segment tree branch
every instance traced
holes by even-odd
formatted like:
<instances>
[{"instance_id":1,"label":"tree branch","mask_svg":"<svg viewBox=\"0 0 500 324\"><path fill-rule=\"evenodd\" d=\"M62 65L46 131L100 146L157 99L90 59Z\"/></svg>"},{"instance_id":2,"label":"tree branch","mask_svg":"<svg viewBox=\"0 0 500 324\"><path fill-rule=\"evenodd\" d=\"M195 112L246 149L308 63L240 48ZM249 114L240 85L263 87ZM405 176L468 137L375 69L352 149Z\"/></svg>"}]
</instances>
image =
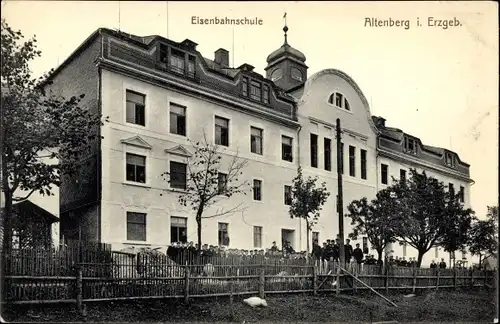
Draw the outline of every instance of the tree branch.
<instances>
[{"instance_id":1,"label":"tree branch","mask_svg":"<svg viewBox=\"0 0 500 324\"><path fill-rule=\"evenodd\" d=\"M209 216L203 216L202 219L213 218L222 216L234 213L243 211L247 209L249 207L243 207L245 208L237 209L243 205L243 202L236 206L224 212L217 213L213 215Z\"/></svg>"}]
</instances>

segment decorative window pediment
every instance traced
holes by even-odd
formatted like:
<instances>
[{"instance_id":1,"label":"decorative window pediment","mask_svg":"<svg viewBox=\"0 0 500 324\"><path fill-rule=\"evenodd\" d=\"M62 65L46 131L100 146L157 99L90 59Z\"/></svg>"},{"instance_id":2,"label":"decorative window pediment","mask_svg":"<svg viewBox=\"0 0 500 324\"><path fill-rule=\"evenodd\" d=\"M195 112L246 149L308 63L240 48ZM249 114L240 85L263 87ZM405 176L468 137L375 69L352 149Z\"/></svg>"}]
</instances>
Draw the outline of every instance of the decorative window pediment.
<instances>
[{"instance_id":1,"label":"decorative window pediment","mask_svg":"<svg viewBox=\"0 0 500 324\"><path fill-rule=\"evenodd\" d=\"M121 143L134 146L143 148L150 149L152 148L152 146L139 136L135 136L130 138L124 139L121 140Z\"/></svg>"},{"instance_id":2,"label":"decorative window pediment","mask_svg":"<svg viewBox=\"0 0 500 324\"><path fill-rule=\"evenodd\" d=\"M174 147L169 149L166 149L165 152L171 154L186 157L191 157L192 155L188 150L181 145L178 145Z\"/></svg>"}]
</instances>

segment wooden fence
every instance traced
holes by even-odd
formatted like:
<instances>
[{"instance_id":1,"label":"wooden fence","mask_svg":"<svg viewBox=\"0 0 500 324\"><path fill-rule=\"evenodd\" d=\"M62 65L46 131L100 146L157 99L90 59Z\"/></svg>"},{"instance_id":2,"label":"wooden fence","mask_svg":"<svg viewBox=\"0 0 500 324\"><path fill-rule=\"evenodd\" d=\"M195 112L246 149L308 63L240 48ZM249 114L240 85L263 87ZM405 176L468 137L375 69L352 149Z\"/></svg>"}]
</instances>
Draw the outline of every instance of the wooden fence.
<instances>
[{"instance_id":1,"label":"wooden fence","mask_svg":"<svg viewBox=\"0 0 500 324\"><path fill-rule=\"evenodd\" d=\"M85 263L80 266L76 266L72 275L60 276L34 275L10 275L4 277L4 289L6 289L6 301L16 304L75 303L80 307L84 302L171 298L181 298L187 301L191 298L200 297L240 295L258 295L262 297L268 294L279 293L295 293L299 292L310 293L354 291L368 288L359 285L352 277L341 272L336 265L330 264L327 273L321 273L319 264L303 265L268 263L241 265L162 265L162 270L143 272L144 276L114 271L111 276L84 276ZM371 287L382 292L392 290L414 292L418 289L431 289L479 286L492 283L494 273L464 269L449 269L441 270L435 269L364 266L358 269L356 265L349 265L347 270ZM124 269L131 268L131 264L123 264Z\"/></svg>"}]
</instances>

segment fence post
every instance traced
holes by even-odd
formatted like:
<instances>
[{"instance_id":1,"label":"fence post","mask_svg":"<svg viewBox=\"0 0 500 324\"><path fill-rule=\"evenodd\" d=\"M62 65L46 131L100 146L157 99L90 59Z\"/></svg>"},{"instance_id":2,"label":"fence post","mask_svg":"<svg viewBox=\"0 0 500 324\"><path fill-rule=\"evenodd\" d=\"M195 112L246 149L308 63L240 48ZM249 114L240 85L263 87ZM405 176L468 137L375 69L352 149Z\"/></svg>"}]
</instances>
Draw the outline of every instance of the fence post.
<instances>
[{"instance_id":1,"label":"fence post","mask_svg":"<svg viewBox=\"0 0 500 324\"><path fill-rule=\"evenodd\" d=\"M312 271L313 269L312 287L313 285L313 295L317 295L317 270L316 265L314 265Z\"/></svg>"},{"instance_id":2,"label":"fence post","mask_svg":"<svg viewBox=\"0 0 500 324\"><path fill-rule=\"evenodd\" d=\"M337 264L336 281L336 294L340 294L340 266L341 265Z\"/></svg>"},{"instance_id":3,"label":"fence post","mask_svg":"<svg viewBox=\"0 0 500 324\"><path fill-rule=\"evenodd\" d=\"M439 287L440 275L440 268L437 268L437 272L436 285L436 289L437 291Z\"/></svg>"},{"instance_id":4,"label":"fence post","mask_svg":"<svg viewBox=\"0 0 500 324\"><path fill-rule=\"evenodd\" d=\"M471 287L475 286L474 285L474 278L473 273L474 275L474 270L471 268L470 272L471 270Z\"/></svg>"},{"instance_id":5,"label":"fence post","mask_svg":"<svg viewBox=\"0 0 500 324\"><path fill-rule=\"evenodd\" d=\"M414 293L416 292L417 278L417 268L415 265L413 268L413 283L412 292Z\"/></svg>"},{"instance_id":6,"label":"fence post","mask_svg":"<svg viewBox=\"0 0 500 324\"><path fill-rule=\"evenodd\" d=\"M455 266L453 269L453 284L455 290L457 287L457 270Z\"/></svg>"},{"instance_id":7,"label":"fence post","mask_svg":"<svg viewBox=\"0 0 500 324\"><path fill-rule=\"evenodd\" d=\"M186 264L185 268L184 285L184 300L186 304L189 303L189 293L190 273L189 268Z\"/></svg>"},{"instance_id":8,"label":"fence post","mask_svg":"<svg viewBox=\"0 0 500 324\"><path fill-rule=\"evenodd\" d=\"M266 298L265 297L265 272L264 268L262 268L260 273L259 280L259 297L262 299Z\"/></svg>"},{"instance_id":9,"label":"fence post","mask_svg":"<svg viewBox=\"0 0 500 324\"><path fill-rule=\"evenodd\" d=\"M76 298L77 308L78 314L82 315L83 313L83 301L82 303L83 297L83 276L82 272L81 265L78 265L77 267L76 288Z\"/></svg>"},{"instance_id":10,"label":"fence post","mask_svg":"<svg viewBox=\"0 0 500 324\"><path fill-rule=\"evenodd\" d=\"M389 266L385 265L385 290L387 296L389 289Z\"/></svg>"}]
</instances>

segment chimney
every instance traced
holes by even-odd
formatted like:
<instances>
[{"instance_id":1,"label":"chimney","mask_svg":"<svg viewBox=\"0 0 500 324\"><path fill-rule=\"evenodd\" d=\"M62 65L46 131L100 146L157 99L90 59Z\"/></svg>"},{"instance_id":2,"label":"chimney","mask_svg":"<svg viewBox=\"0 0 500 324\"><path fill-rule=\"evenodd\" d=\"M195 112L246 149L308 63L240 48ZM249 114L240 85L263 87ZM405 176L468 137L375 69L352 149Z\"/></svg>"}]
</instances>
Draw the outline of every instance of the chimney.
<instances>
[{"instance_id":1,"label":"chimney","mask_svg":"<svg viewBox=\"0 0 500 324\"><path fill-rule=\"evenodd\" d=\"M228 68L229 66L229 52L226 50L222 48L221 48L216 51L215 52L215 63L219 65L222 68Z\"/></svg>"},{"instance_id":2,"label":"chimney","mask_svg":"<svg viewBox=\"0 0 500 324\"><path fill-rule=\"evenodd\" d=\"M375 117L375 125L379 128L385 128L385 122L387 120L382 117Z\"/></svg>"}]
</instances>

